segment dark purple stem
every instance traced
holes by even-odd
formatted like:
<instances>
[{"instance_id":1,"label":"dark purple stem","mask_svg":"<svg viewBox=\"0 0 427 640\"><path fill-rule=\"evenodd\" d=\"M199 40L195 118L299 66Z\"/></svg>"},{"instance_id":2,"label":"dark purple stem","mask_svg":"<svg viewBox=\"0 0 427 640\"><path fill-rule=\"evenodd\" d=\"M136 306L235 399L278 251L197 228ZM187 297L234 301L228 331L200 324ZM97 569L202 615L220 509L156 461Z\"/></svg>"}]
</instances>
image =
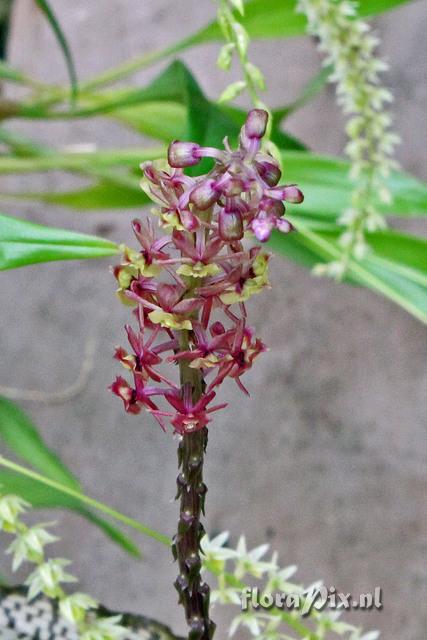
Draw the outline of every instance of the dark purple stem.
<instances>
[{"instance_id":1,"label":"dark purple stem","mask_svg":"<svg viewBox=\"0 0 427 640\"><path fill-rule=\"evenodd\" d=\"M173 554L179 565L179 575L174 583L179 595L179 603L183 605L189 630L188 640L212 640L216 626L209 616L210 589L201 576L200 542L205 532L204 528L200 520L204 510L205 497L207 488L203 481L203 462L208 440L208 431L205 427L199 431L183 435L178 446L178 463L180 471L177 480L177 499L180 499L180 518L178 524L178 530L173 542ZM180 364L181 384L191 384L194 403L200 398L204 390L204 383L199 370L188 367L188 362L183 360ZM188 332L182 331L181 348L188 346Z\"/></svg>"}]
</instances>

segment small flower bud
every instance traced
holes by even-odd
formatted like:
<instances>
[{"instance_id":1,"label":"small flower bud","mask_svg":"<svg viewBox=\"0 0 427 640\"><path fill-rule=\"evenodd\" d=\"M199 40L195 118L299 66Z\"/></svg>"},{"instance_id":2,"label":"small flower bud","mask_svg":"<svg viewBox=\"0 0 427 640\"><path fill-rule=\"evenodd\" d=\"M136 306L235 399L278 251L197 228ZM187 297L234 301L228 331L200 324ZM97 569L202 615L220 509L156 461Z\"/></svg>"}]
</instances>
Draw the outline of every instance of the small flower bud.
<instances>
[{"instance_id":1,"label":"small flower bud","mask_svg":"<svg viewBox=\"0 0 427 640\"><path fill-rule=\"evenodd\" d=\"M190 201L200 210L205 210L212 206L218 199L219 195L218 191L215 188L215 180L209 179L201 182L193 189L190 195Z\"/></svg>"},{"instance_id":2,"label":"small flower bud","mask_svg":"<svg viewBox=\"0 0 427 640\"><path fill-rule=\"evenodd\" d=\"M288 233L294 230L294 226L287 220L283 218L279 218L276 222L276 227L280 232L284 233Z\"/></svg>"},{"instance_id":3,"label":"small flower bud","mask_svg":"<svg viewBox=\"0 0 427 640\"><path fill-rule=\"evenodd\" d=\"M239 240L243 237L244 233L242 216L239 211L227 211L223 209L219 212L218 219L219 234L222 240L227 242Z\"/></svg>"},{"instance_id":4,"label":"small flower bud","mask_svg":"<svg viewBox=\"0 0 427 640\"><path fill-rule=\"evenodd\" d=\"M192 166L198 164L200 160L198 153L200 147L197 143L187 142L175 141L170 144L168 151L168 161L170 166L176 168L183 168Z\"/></svg>"},{"instance_id":5,"label":"small flower bud","mask_svg":"<svg viewBox=\"0 0 427 640\"><path fill-rule=\"evenodd\" d=\"M259 109L254 109L249 112L244 126L246 134L248 138L255 138L260 139L265 135L268 118L268 114L265 110Z\"/></svg>"},{"instance_id":6,"label":"small flower bud","mask_svg":"<svg viewBox=\"0 0 427 640\"><path fill-rule=\"evenodd\" d=\"M273 187L277 185L281 177L281 171L279 167L272 157L270 161L264 160L260 162L255 162L258 172L262 179L271 187Z\"/></svg>"},{"instance_id":7,"label":"small flower bud","mask_svg":"<svg viewBox=\"0 0 427 640\"><path fill-rule=\"evenodd\" d=\"M303 194L299 188L295 185L285 185L287 186L277 187L273 189L266 190L265 195L271 198L279 200L284 200L296 204L303 202L304 198Z\"/></svg>"},{"instance_id":8,"label":"small flower bud","mask_svg":"<svg viewBox=\"0 0 427 640\"><path fill-rule=\"evenodd\" d=\"M260 204L260 211L264 211L269 214L279 217L283 216L285 212L285 207L282 201L269 198L263 198Z\"/></svg>"}]
</instances>

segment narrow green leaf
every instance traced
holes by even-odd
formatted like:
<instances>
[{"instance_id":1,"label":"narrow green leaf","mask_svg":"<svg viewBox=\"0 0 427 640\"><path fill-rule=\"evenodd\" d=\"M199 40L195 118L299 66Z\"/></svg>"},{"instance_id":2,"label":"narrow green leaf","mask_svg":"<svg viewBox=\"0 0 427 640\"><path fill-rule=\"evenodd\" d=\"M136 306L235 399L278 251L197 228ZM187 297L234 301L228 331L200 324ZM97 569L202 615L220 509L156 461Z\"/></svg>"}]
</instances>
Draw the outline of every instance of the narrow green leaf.
<instances>
[{"instance_id":1,"label":"narrow green leaf","mask_svg":"<svg viewBox=\"0 0 427 640\"><path fill-rule=\"evenodd\" d=\"M16 69L3 60L0 60L0 78L5 80L19 84L25 84L28 82L28 78L21 71Z\"/></svg>"},{"instance_id":2,"label":"narrow green leaf","mask_svg":"<svg viewBox=\"0 0 427 640\"><path fill-rule=\"evenodd\" d=\"M121 513L105 504L49 478L22 466L0 455L0 466L32 480L78 500L85 505L98 510L112 518L169 547L171 541L169 537L156 531L140 522Z\"/></svg>"},{"instance_id":3,"label":"narrow green leaf","mask_svg":"<svg viewBox=\"0 0 427 640\"><path fill-rule=\"evenodd\" d=\"M81 501L66 494L58 490L36 482L32 479L18 474L2 470L0 473L0 491L3 493L12 493L20 496L29 502L34 508L47 509L66 509L74 512L85 518L92 524L96 526L116 544L117 544L130 554L136 557L141 557L141 553L135 543L126 535L114 526L108 521L100 517L84 506Z\"/></svg>"},{"instance_id":4,"label":"narrow green leaf","mask_svg":"<svg viewBox=\"0 0 427 640\"><path fill-rule=\"evenodd\" d=\"M138 208L148 204L149 200L147 195L143 192L139 185L139 180L136 176L134 179L134 186L127 186L118 184L112 181L102 180L96 184L83 189L64 192L39 192L16 194L11 194L18 198L44 202L48 204L73 208L81 210L118 209L123 210L131 208Z\"/></svg>"},{"instance_id":5,"label":"narrow green leaf","mask_svg":"<svg viewBox=\"0 0 427 640\"><path fill-rule=\"evenodd\" d=\"M78 84L76 71L71 51L64 33L58 21L47 0L34 0L47 19L52 29L64 56L70 80L72 102L75 102L78 91Z\"/></svg>"},{"instance_id":6,"label":"narrow green leaf","mask_svg":"<svg viewBox=\"0 0 427 640\"><path fill-rule=\"evenodd\" d=\"M10 174L33 173L62 170L83 173L100 176L103 170L114 167L130 168L134 169L139 167L139 163L146 160L164 157L166 151L165 147L145 148L117 149L89 152L69 152L65 153L53 152L36 157L0 156L0 174ZM116 181L126 180L126 175L115 174ZM111 176L103 174L103 178L111 178Z\"/></svg>"},{"instance_id":7,"label":"narrow green leaf","mask_svg":"<svg viewBox=\"0 0 427 640\"><path fill-rule=\"evenodd\" d=\"M395 302L422 322L427 323L427 270L426 266L427 240L388 230L368 235L367 239L373 251L360 261L350 260L346 281L365 286ZM325 228L310 225L310 221L299 219L296 215L290 218L297 228L297 232L286 236L274 234L271 243L273 250L311 268L316 264L339 260L342 250L338 243L338 238L341 232L340 228L329 225Z\"/></svg>"},{"instance_id":8,"label":"narrow green leaf","mask_svg":"<svg viewBox=\"0 0 427 640\"><path fill-rule=\"evenodd\" d=\"M118 253L118 247L115 243L96 237L66 230L43 226L27 221L0 214L0 270L4 270L42 262L77 259L104 257Z\"/></svg>"},{"instance_id":9,"label":"narrow green leaf","mask_svg":"<svg viewBox=\"0 0 427 640\"><path fill-rule=\"evenodd\" d=\"M80 485L74 476L66 467L55 453L46 446L31 420L17 405L5 398L0 396L0 439L18 456L50 477L80 491Z\"/></svg>"},{"instance_id":10,"label":"narrow green leaf","mask_svg":"<svg viewBox=\"0 0 427 640\"><path fill-rule=\"evenodd\" d=\"M304 192L305 196L304 204L298 206L298 211L304 212L334 221L350 204L351 193L354 186L349 177L349 171L350 167L348 162L331 156L324 156L303 152L294 152L290 151L283 154L284 175L286 180L298 183ZM393 172L387 182L393 197L393 205L387 205L378 201L377 206L385 214L403 216L418 216L427 214L427 184L403 172Z\"/></svg>"},{"instance_id":11,"label":"narrow green leaf","mask_svg":"<svg viewBox=\"0 0 427 640\"><path fill-rule=\"evenodd\" d=\"M9 147L17 156L28 157L36 157L49 155L53 152L49 148L35 141L28 137L2 127L0 127L0 141Z\"/></svg>"},{"instance_id":12,"label":"narrow green leaf","mask_svg":"<svg viewBox=\"0 0 427 640\"><path fill-rule=\"evenodd\" d=\"M16 405L4 397L0 397L0 438L12 452L51 479L58 482L72 490L81 493L81 486L77 479L60 459L58 455L51 450L42 439L36 427L26 413ZM139 556L139 551L131 540L115 527L95 514L74 497L64 494L57 490L35 483L27 477L7 472L0 472L0 485L4 491L18 493L36 507L55 507L71 509L75 511L103 530L105 534L131 554Z\"/></svg>"}]
</instances>

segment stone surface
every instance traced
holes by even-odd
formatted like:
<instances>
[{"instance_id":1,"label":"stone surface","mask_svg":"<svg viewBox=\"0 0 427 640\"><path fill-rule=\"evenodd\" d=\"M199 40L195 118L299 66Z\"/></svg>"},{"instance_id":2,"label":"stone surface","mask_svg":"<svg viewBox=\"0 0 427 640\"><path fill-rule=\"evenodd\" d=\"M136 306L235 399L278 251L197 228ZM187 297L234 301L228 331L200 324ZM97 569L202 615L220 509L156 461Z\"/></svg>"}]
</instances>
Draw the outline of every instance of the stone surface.
<instances>
[{"instance_id":1,"label":"stone surface","mask_svg":"<svg viewBox=\"0 0 427 640\"><path fill-rule=\"evenodd\" d=\"M233 543L243 531L253 546L269 538L285 564L298 563L301 579L308 583L320 577L344 592L360 593L381 585L385 604L383 612L351 614L352 619L365 627L382 629L385 637L418 640L425 636L425 568L422 563L426 537L425 460L427 345L425 328L400 309L366 291L313 279L305 270L276 258L272 271L273 291L251 303L250 312L258 331L271 348L246 380L253 397L237 401L233 386L223 394L232 406L217 418L211 432L207 469L209 491L207 525L211 532L231 530ZM55 392L74 381L80 369L88 336L97 336L94 369L82 394L60 405L22 402L40 427L45 438L82 480L87 492L165 532L173 532L178 509L173 502L176 442L162 433L149 418L124 417L119 403L105 390L118 369L111 358L112 346L123 341L122 325L128 313L115 302L108 261L49 264L2 274L1 385ZM54 0L53 5L66 29L76 57L80 77L87 78L138 53L161 47L201 26L214 12L213 3L198 0L145 2L94 0ZM103 538L101 533L73 514L59 514L62 554L72 559L82 587L112 608L147 612L184 631L171 584L176 570L166 549L140 538L145 560L136 563ZM427 106L427 94L422 81L426 23L425 3L415 3L378 20L383 52L393 66L388 81L395 93L396 127L404 139L398 155L405 168L425 178L426 147L419 132ZM269 88L267 99L274 106L290 101L319 65L318 54L307 38L289 41L256 43L251 52L266 73ZM49 31L33 2L17 0L10 45L10 59L28 72L50 81L65 81L63 62ZM9 204L2 209L42 222L105 235L128 242L131 211L82 214L28 203ZM344 141L340 117L330 89L289 121L290 130L319 152L341 153ZM135 136L103 121L13 124L16 129L57 145L91 141L102 147L136 144ZM217 47L213 45L183 55L209 95L215 97L231 78L214 69ZM63 176L54 173L29 179L30 187L55 188ZM134 77L133 82L145 83L162 65ZM225 625L218 610L219 638L225 638ZM16 179L1 179L9 188Z\"/></svg>"}]
</instances>

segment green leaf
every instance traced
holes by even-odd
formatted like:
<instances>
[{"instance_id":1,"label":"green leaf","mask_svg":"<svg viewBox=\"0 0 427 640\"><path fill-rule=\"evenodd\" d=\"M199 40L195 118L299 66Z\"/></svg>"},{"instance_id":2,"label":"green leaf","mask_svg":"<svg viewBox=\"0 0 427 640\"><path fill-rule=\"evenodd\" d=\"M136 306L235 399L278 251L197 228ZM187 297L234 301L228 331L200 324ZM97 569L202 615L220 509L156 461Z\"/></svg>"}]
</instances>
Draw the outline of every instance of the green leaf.
<instances>
[{"instance_id":1,"label":"green leaf","mask_svg":"<svg viewBox=\"0 0 427 640\"><path fill-rule=\"evenodd\" d=\"M354 185L349 178L350 165L347 161L329 156L316 155L306 152L294 152L290 151L283 154L283 163L285 180L298 183L305 195L305 200L298 208L298 213L321 217L325 220L334 221L350 204L351 193ZM394 199L392 205L387 205L378 201L377 206L385 214L403 216L418 216L427 214L427 184L403 172L393 172L387 182Z\"/></svg>"},{"instance_id":2,"label":"green leaf","mask_svg":"<svg viewBox=\"0 0 427 640\"><path fill-rule=\"evenodd\" d=\"M179 128L168 132L170 136L168 140L179 138L186 139L206 145L221 145L225 136L229 137L231 141L235 142L246 117L246 111L225 105L219 105L207 99L196 80L185 64L180 61L174 61L147 87L142 89L133 90L126 96L120 93L113 98L115 92L109 92L110 101L96 107L96 113L109 112L113 107L112 116L117 113L116 109L124 105L128 107L132 103L140 105L145 102L163 101L169 110L172 104L177 104L181 106L181 117L185 115L185 120L175 121ZM273 129L272 138L275 143L281 146L292 149L303 149L304 147L300 142L283 133L275 125ZM81 114L94 112L82 110ZM150 134L146 128L146 133Z\"/></svg>"},{"instance_id":3,"label":"green leaf","mask_svg":"<svg viewBox=\"0 0 427 640\"><path fill-rule=\"evenodd\" d=\"M39 192L19 194L12 194L17 197L28 199L32 201L37 200L50 204L73 208L90 210L107 209L111 209L115 208L119 209L138 208L149 203L148 197L142 190L139 185L139 180L135 177L133 187L118 184L112 181L102 180L96 184L83 189L64 192Z\"/></svg>"},{"instance_id":4,"label":"green leaf","mask_svg":"<svg viewBox=\"0 0 427 640\"><path fill-rule=\"evenodd\" d=\"M51 479L64 485L75 492L81 493L81 487L79 482L58 456L46 445L32 421L19 407L4 397L0 397L0 438L12 452ZM115 527L94 513L74 497L65 495L58 490L38 484L26 477L8 472L0 472L0 486L6 491L19 494L36 507L44 508L55 507L71 509L75 511L103 530L105 534L131 554L139 555L138 549L130 539Z\"/></svg>"},{"instance_id":5,"label":"green leaf","mask_svg":"<svg viewBox=\"0 0 427 640\"><path fill-rule=\"evenodd\" d=\"M350 260L346 281L365 286L395 302L422 322L427 323L427 240L390 230L367 234L367 241L373 250L361 261ZM307 267L312 267L318 263L324 263L340 259L343 252L337 240L343 229L333 225L327 225L324 229L316 222L312 223L307 219L303 220L295 216L289 216L298 231L286 236L274 233L270 244L274 250Z\"/></svg>"},{"instance_id":6,"label":"green leaf","mask_svg":"<svg viewBox=\"0 0 427 640\"><path fill-rule=\"evenodd\" d=\"M11 66L6 62L4 60L0 60L0 78L5 80L19 84L25 84L28 82L28 78L21 71L16 69Z\"/></svg>"},{"instance_id":7,"label":"green leaf","mask_svg":"<svg viewBox=\"0 0 427 640\"><path fill-rule=\"evenodd\" d=\"M184 105L174 102L168 102L149 102L129 108L119 109L111 114L113 118L137 131L140 134L169 143L172 139L181 139L185 134L185 126L187 114Z\"/></svg>"},{"instance_id":8,"label":"green leaf","mask_svg":"<svg viewBox=\"0 0 427 640\"><path fill-rule=\"evenodd\" d=\"M36 483L57 491L69 497L76 499L85 506L95 509L149 537L154 539L164 545L169 546L171 541L169 537L128 516L121 513L109 506L71 488L32 470L22 466L0 455L0 466Z\"/></svg>"},{"instance_id":9,"label":"green leaf","mask_svg":"<svg viewBox=\"0 0 427 640\"><path fill-rule=\"evenodd\" d=\"M62 29L58 21L47 0L34 0L46 17L52 29L64 56L70 80L72 103L76 100L78 89L78 85L77 76L73 59L69 45Z\"/></svg>"},{"instance_id":10,"label":"green leaf","mask_svg":"<svg viewBox=\"0 0 427 640\"><path fill-rule=\"evenodd\" d=\"M296 11L296 2L288 0L249 0L245 5L245 15L239 19L251 38L258 38L262 39L292 37L305 35L306 29L306 17ZM371 17L406 3L409 0L359 0L359 14L363 17ZM195 34L186 39L186 47L215 40L223 40L222 31L215 20Z\"/></svg>"},{"instance_id":11,"label":"green leaf","mask_svg":"<svg viewBox=\"0 0 427 640\"><path fill-rule=\"evenodd\" d=\"M8 471L0 471L0 490L4 493L10 493L19 495L30 503L34 508L47 509L66 509L74 512L85 518L92 524L96 526L115 543L117 544L130 554L136 557L141 557L141 553L135 543L126 535L108 521L95 514L91 510L84 507L80 501L65 494L60 491L45 486L37 483L30 479Z\"/></svg>"},{"instance_id":12,"label":"green leaf","mask_svg":"<svg viewBox=\"0 0 427 640\"><path fill-rule=\"evenodd\" d=\"M65 466L57 455L46 446L31 420L17 405L5 398L0 396L0 437L13 452L21 458L50 477L76 489L80 491L80 485L73 475Z\"/></svg>"},{"instance_id":13,"label":"green leaf","mask_svg":"<svg viewBox=\"0 0 427 640\"><path fill-rule=\"evenodd\" d=\"M0 214L0 270L4 270L42 262L76 259L104 257L118 253L118 246L114 243L97 237L74 232L40 225L27 221Z\"/></svg>"}]
</instances>

